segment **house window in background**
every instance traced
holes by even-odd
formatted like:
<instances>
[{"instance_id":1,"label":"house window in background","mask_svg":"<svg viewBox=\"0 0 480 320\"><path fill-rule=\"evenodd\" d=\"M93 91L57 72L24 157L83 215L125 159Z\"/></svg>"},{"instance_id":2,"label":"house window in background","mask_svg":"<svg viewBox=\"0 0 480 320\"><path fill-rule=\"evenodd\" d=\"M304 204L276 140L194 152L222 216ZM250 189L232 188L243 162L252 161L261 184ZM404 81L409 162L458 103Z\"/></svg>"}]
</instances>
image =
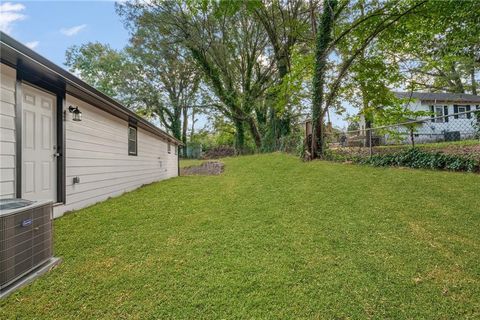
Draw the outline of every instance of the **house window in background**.
<instances>
[{"instance_id":1,"label":"house window in background","mask_svg":"<svg viewBox=\"0 0 480 320\"><path fill-rule=\"evenodd\" d=\"M467 110L466 106L458 106L457 114L458 113L463 113L465 114L459 114L458 117L460 119L466 119L467 117L467 115L463 112L466 112Z\"/></svg>"},{"instance_id":2,"label":"house window in background","mask_svg":"<svg viewBox=\"0 0 480 320\"><path fill-rule=\"evenodd\" d=\"M445 122L445 118L443 118L444 114L444 107L442 106L435 106L435 117L439 117L441 118L436 118L435 121L437 123L441 123Z\"/></svg>"},{"instance_id":3,"label":"house window in background","mask_svg":"<svg viewBox=\"0 0 480 320\"><path fill-rule=\"evenodd\" d=\"M171 144L172 143L168 142L167 151L170 155L171 152Z\"/></svg>"},{"instance_id":4,"label":"house window in background","mask_svg":"<svg viewBox=\"0 0 480 320\"><path fill-rule=\"evenodd\" d=\"M137 154L137 128L133 126L130 125L128 128L128 154L131 155L136 156Z\"/></svg>"},{"instance_id":5,"label":"house window in background","mask_svg":"<svg viewBox=\"0 0 480 320\"><path fill-rule=\"evenodd\" d=\"M470 119L471 117L471 113L468 113L472 110L471 109L470 105L454 105L454 113L457 114L453 117L456 119Z\"/></svg>"}]
</instances>

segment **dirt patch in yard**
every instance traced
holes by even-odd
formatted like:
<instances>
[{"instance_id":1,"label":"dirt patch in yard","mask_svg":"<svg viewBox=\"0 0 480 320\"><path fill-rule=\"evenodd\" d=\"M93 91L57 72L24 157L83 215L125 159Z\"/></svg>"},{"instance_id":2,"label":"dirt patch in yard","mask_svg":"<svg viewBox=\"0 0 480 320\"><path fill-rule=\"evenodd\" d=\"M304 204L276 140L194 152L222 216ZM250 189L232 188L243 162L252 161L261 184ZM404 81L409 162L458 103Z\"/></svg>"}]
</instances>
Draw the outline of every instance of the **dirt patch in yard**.
<instances>
[{"instance_id":1,"label":"dirt patch in yard","mask_svg":"<svg viewBox=\"0 0 480 320\"><path fill-rule=\"evenodd\" d=\"M217 175L221 174L224 170L224 165L222 162L214 161L208 161L196 166L191 166L183 168L180 169L180 176L195 175Z\"/></svg>"}]
</instances>

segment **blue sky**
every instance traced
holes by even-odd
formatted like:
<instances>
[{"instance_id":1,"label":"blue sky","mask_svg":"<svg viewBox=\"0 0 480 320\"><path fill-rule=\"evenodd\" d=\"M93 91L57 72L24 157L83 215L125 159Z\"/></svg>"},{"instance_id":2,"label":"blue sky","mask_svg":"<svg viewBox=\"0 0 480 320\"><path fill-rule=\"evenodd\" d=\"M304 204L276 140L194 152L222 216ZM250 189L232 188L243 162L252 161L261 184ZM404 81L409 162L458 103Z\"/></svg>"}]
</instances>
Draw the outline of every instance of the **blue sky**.
<instances>
[{"instance_id":1,"label":"blue sky","mask_svg":"<svg viewBox=\"0 0 480 320\"><path fill-rule=\"evenodd\" d=\"M123 48L127 44L129 35L115 11L115 1L109 1L6 1L0 0L0 29L21 42L27 45L48 59L65 68L65 52L68 47L96 41L108 44L117 49Z\"/></svg>"},{"instance_id":2,"label":"blue sky","mask_svg":"<svg viewBox=\"0 0 480 320\"><path fill-rule=\"evenodd\" d=\"M64 64L66 51L69 47L89 42L99 42L110 45L113 49L121 49L128 43L129 35L120 18L115 11L115 1L8 1L0 0L0 29L19 41L25 44L35 51L63 68L68 69ZM202 115L196 124L196 128L203 127L207 121Z\"/></svg>"}]
</instances>

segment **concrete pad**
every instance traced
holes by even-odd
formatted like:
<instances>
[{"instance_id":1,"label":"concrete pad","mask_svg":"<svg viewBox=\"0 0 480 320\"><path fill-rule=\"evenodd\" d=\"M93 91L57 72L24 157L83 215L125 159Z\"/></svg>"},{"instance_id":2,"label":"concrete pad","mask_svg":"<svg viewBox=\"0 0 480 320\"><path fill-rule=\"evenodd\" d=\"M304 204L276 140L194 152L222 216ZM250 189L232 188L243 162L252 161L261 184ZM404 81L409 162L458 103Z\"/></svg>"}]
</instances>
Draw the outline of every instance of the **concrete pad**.
<instances>
[{"instance_id":1,"label":"concrete pad","mask_svg":"<svg viewBox=\"0 0 480 320\"><path fill-rule=\"evenodd\" d=\"M29 284L39 277L46 273L61 263L61 258L53 257L34 270L16 281L0 291L0 299L6 298L9 295L15 291Z\"/></svg>"}]
</instances>

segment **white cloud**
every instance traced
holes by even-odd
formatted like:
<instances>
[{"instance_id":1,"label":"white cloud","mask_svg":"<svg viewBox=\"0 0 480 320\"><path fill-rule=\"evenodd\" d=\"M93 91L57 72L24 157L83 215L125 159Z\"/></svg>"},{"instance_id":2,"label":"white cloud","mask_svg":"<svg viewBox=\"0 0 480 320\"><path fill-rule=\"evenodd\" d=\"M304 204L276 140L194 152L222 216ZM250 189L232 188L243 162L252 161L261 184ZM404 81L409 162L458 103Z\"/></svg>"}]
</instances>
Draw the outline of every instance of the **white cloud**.
<instances>
[{"instance_id":1,"label":"white cloud","mask_svg":"<svg viewBox=\"0 0 480 320\"><path fill-rule=\"evenodd\" d=\"M8 2L5 3L0 5L0 12L7 11L20 11L25 9L25 6L22 4L17 3L17 4L12 3Z\"/></svg>"},{"instance_id":2,"label":"white cloud","mask_svg":"<svg viewBox=\"0 0 480 320\"><path fill-rule=\"evenodd\" d=\"M82 24L82 25L75 26L70 28L63 28L59 31L63 34L67 36L73 36L77 34L87 26L86 24Z\"/></svg>"},{"instance_id":3,"label":"white cloud","mask_svg":"<svg viewBox=\"0 0 480 320\"><path fill-rule=\"evenodd\" d=\"M14 4L10 2L6 2L1 4L0 5L0 30L7 33L11 33L12 29L12 25L14 22L24 20L27 16L20 12L26 9L23 4Z\"/></svg>"},{"instance_id":4,"label":"white cloud","mask_svg":"<svg viewBox=\"0 0 480 320\"><path fill-rule=\"evenodd\" d=\"M33 41L29 42L26 42L25 45L29 48L33 50L34 49L39 45L39 41Z\"/></svg>"}]
</instances>

